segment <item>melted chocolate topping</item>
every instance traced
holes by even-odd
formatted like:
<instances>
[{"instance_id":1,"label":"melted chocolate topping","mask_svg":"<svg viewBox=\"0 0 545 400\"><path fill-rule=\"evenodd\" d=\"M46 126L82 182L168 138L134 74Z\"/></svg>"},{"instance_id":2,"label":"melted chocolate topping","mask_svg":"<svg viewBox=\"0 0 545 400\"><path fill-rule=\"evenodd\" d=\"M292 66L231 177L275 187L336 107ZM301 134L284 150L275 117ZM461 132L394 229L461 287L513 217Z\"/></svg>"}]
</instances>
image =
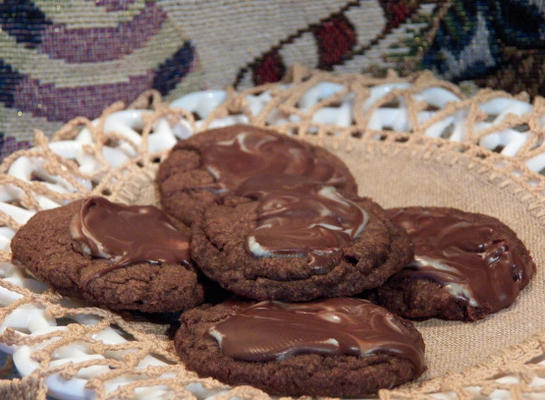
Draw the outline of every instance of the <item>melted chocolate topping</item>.
<instances>
[{"instance_id":1,"label":"melted chocolate topping","mask_svg":"<svg viewBox=\"0 0 545 400\"><path fill-rule=\"evenodd\" d=\"M70 231L73 238L79 242L84 252L95 257L106 258L112 260L112 265L89 278L84 284L108 272L127 265L140 262L162 263L166 262L179 263L189 263L188 237L172 226L163 212L152 206L129 206L113 203L101 197L92 197L83 201L80 210L72 219L70 226Z\"/></svg>"},{"instance_id":2,"label":"melted chocolate topping","mask_svg":"<svg viewBox=\"0 0 545 400\"><path fill-rule=\"evenodd\" d=\"M346 184L346 178L330 164L318 158L302 144L290 138L272 135L264 131L243 130L231 140L207 143L201 146L201 155L203 165L216 180L216 184L208 189L221 193L233 190L249 177L264 174L283 174L303 176L338 187Z\"/></svg>"},{"instance_id":3,"label":"melted chocolate topping","mask_svg":"<svg viewBox=\"0 0 545 400\"><path fill-rule=\"evenodd\" d=\"M247 245L249 252L258 257L271 257L275 256L296 257L311 256L310 264L318 272L326 272L328 258L339 251L341 247L348 245L362 232L368 222L369 214L357 204L343 197L332 186L325 186L319 182L309 180L305 177L285 175L262 175L248 179L237 189L236 194L259 200L257 227L247 235Z\"/></svg>"},{"instance_id":4,"label":"melted chocolate topping","mask_svg":"<svg viewBox=\"0 0 545 400\"><path fill-rule=\"evenodd\" d=\"M231 302L229 305L233 307L233 314L210 328L208 332L217 340L223 354L236 359L250 361L261 361L280 360L300 354L311 353L335 356L344 355L363 357L379 352L385 352L411 361L417 371L424 372L424 345L418 332L403 325L400 319L383 308L361 299L349 298L333 298L306 303L285 303L273 301L266 301L251 305L244 303Z\"/></svg>"},{"instance_id":5,"label":"melted chocolate topping","mask_svg":"<svg viewBox=\"0 0 545 400\"><path fill-rule=\"evenodd\" d=\"M530 278L529 265L523 261L517 252L512 252L507 238L491 225L466 220L459 216L447 215L435 215L425 210L416 211L401 209L389 215L393 221L405 228L413 241L415 252L415 260L396 275L393 279L414 278L423 278L430 279L444 286L451 294L473 306L487 306L494 312L506 307L512 303L522 287L526 285Z\"/></svg>"}]
</instances>

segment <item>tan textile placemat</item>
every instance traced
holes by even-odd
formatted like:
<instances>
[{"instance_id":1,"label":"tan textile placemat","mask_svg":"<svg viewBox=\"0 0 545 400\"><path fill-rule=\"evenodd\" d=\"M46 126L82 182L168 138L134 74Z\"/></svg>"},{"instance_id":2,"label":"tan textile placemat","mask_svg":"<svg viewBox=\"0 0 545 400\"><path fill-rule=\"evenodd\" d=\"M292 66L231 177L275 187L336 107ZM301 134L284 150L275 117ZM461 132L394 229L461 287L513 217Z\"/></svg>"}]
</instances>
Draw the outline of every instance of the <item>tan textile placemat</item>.
<instances>
[{"instance_id":1,"label":"tan textile placemat","mask_svg":"<svg viewBox=\"0 0 545 400\"><path fill-rule=\"evenodd\" d=\"M343 159L356 177L362 195L372 197L384 207L412 205L448 206L495 216L513 228L531 251L538 267L537 274L512 307L475 323L432 320L416 323L426 342L428 372L418 382L390 391L384 390L379 393L380 398L427 398L435 392L452 392L456 398L474 398L475 390L466 387L480 387L478 393L485 397L495 389L507 389L514 399L526 392L545 393L545 387L531 387L532 378L545 374L545 368L537 364L545 343L545 286L543 266L545 259L545 178L527 168L524 161L538 154L541 131L536 121L543 112L542 100L536 100L534 111L523 117L506 117L493 128L501 131L509 125L529 125L533 136L515 157L504 156L477 146L484 133L472 129L479 122L490 117L478 111L478 103L504 94L486 91L466 100L455 87L425 74L409 78L410 88L390 92L364 112L360 111L373 86L402 81L393 74L383 81L364 76L333 76L294 68L289 78L293 85L289 90L275 85L251 89L251 93L271 92L272 99L259 115L252 115L243 94L230 93L228 101L216 109L203 123L202 130L215 118L243 113L255 124L264 125L274 110L299 116L299 122L286 122L276 127L279 131L295 133L310 141L323 145ZM35 294L1 279L0 286L22 294L22 298L0 310L0 322L21 304L35 304L57 318L82 314L96 315L101 321L93 326L74 323L68 325L66 330L52 335L20 336L15 329L8 329L0 337L0 342L18 346L45 342L53 336L60 339L48 344L34 356L41 366L29 377L17 382L0 382L0 393L11 393L37 387L43 397L44 378L57 372L68 378L75 376L80 368L98 365L91 362L54 368L51 364L55 350L75 342L84 342L105 359L100 364L110 366L110 372L90 378L87 385L102 398L130 397L135 388L160 384L166 386L176 398L193 396L185 385L198 382L209 391L222 391L220 398L267 398L263 392L246 386L226 390L225 385L211 379L201 379L183 367L165 336L149 325L126 321L114 313L96 308L65 308L55 293ZM137 156L119 168L105 168L93 189L80 188L77 194L55 195L38 182L25 183L5 173L19 157L43 157L49 170L77 184L77 164L56 156L49 150L47 139L38 132L36 146L33 150L16 153L4 162L0 181L22 188L26 194L17 204L31 210L39 209L37 195L69 199L95 194L105 194L114 200L141 204L158 202L153 180L161 154L149 154L146 145L137 146ZM462 142L427 138L424 131L432 122L419 123L414 113L428 106L410 96L431 87L442 87L456 93L462 99L458 104L447 103L434 119L467 109L466 136ZM406 132L365 130L372 112L381 106L400 107L403 99L412 127ZM323 107L336 106L349 92L354 94L354 122L348 127L321 125L311 119ZM307 111L299 110L297 101L308 89L323 81L342 83L347 90L322 101ZM62 128L55 138L67 140L75 137L82 125L92 130L94 141L88 152L100 158L100 149L108 139L120 139L102 131L102 123L93 126L82 118ZM124 347L131 350L129 356L119 359L111 355L113 348L93 338L93 334L112 325L133 337ZM149 353L167 361L166 367L144 368L138 371L139 380L110 392L106 391L106 381L127 374L135 374L137 364ZM145 140L150 133L154 119L161 117L178 118L182 115L195 127L193 114L166 109L158 96L151 103L156 112L141 132ZM5 212L0 212L0 221L6 226L17 228L18 224ZM512 375L517 379L510 383L495 380L505 375ZM148 104L149 97L144 96L137 105ZM108 110L102 118L121 107L117 105ZM9 260L9 253L2 252L3 261Z\"/></svg>"}]
</instances>

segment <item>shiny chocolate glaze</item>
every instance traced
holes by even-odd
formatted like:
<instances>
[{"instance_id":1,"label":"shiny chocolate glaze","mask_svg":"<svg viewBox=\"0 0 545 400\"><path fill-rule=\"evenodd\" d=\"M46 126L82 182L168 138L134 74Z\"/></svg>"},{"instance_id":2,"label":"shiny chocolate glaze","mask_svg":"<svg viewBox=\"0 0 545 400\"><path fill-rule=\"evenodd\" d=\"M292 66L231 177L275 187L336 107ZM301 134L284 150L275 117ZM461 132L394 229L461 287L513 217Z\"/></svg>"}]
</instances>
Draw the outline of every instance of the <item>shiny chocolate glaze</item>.
<instances>
[{"instance_id":1,"label":"shiny chocolate glaze","mask_svg":"<svg viewBox=\"0 0 545 400\"><path fill-rule=\"evenodd\" d=\"M306 146L291 138L269 134L265 131L243 130L233 138L234 139L203 144L200 149L203 165L215 179L216 183L208 189L221 193L233 190L248 178L256 175L267 174L284 174L304 176L335 186L343 186L346 182L346 178L330 164L316 157Z\"/></svg>"},{"instance_id":2,"label":"shiny chocolate glaze","mask_svg":"<svg viewBox=\"0 0 545 400\"><path fill-rule=\"evenodd\" d=\"M208 333L216 339L223 354L238 360L253 361L281 360L301 354L310 353L337 356L344 355L362 357L381 352L408 359L419 373L425 371L424 358L424 344L418 331L407 327L408 322L402 323L400 318L384 309L365 300L353 298L332 298L306 303L286 303L274 301L264 301L253 305L240 302L228 303L233 310L231 315L210 328Z\"/></svg>"},{"instance_id":3,"label":"shiny chocolate glaze","mask_svg":"<svg viewBox=\"0 0 545 400\"><path fill-rule=\"evenodd\" d=\"M247 247L251 254L260 257L301 257L309 255L311 257L310 264L319 272L331 255L352 242L364 230L369 218L369 214L356 203L340 195L334 187L299 176L281 175L260 175L248 179L237 189L236 194L259 200L257 226L247 235Z\"/></svg>"},{"instance_id":4,"label":"shiny chocolate glaze","mask_svg":"<svg viewBox=\"0 0 545 400\"><path fill-rule=\"evenodd\" d=\"M112 265L87 280L89 281L108 272L127 265L140 262L165 263L189 263L188 237L172 226L163 212L155 207L151 206L129 206L113 203L102 197L92 197L83 201L79 211L71 220L70 229L71 235L80 245L84 252L95 257L111 259Z\"/></svg>"},{"instance_id":5,"label":"shiny chocolate glaze","mask_svg":"<svg viewBox=\"0 0 545 400\"><path fill-rule=\"evenodd\" d=\"M472 306L484 306L494 312L506 307L512 303L519 292L528 282L533 273L533 264L522 259L517 250L513 251L506 235L498 229L499 220L495 225L492 220L471 218L469 213L438 213L422 208L389 210L388 215L408 232L414 244L415 259L392 279L416 279L423 278L435 281L444 287L454 296Z\"/></svg>"}]
</instances>

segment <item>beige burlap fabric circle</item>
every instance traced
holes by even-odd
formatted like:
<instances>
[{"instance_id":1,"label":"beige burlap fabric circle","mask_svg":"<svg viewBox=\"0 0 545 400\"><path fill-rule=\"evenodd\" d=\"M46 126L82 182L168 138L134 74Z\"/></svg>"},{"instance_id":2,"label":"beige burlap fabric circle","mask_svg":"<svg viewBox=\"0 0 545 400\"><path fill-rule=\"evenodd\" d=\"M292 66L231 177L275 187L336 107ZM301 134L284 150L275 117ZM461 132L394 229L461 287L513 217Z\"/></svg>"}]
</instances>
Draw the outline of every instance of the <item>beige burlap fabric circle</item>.
<instances>
[{"instance_id":1,"label":"beige burlap fabric circle","mask_svg":"<svg viewBox=\"0 0 545 400\"><path fill-rule=\"evenodd\" d=\"M357 179L360 195L371 196L384 207L419 205L428 206L448 206L495 216L515 230L531 252L538 267L536 276L511 307L476 323L433 320L415 323L425 339L428 370L417 382L391 390L381 390L379 398L429 398L438 393L446 393L447 398L485 398L498 389L511 398L520 398L529 393L545 397L545 387L536 378L544 376L545 316L542 311L545 306L545 178L528 168L526 162L540 154L543 130L539 120L545 113L541 98L534 102L531 112L493 119L478 106L491 99L509 98L518 104L525 98L515 99L503 93L485 91L467 99L453 86L425 74L402 80L395 76L380 80L365 76L336 76L294 68L289 77L290 86L270 85L241 93L229 92L228 100L200 122L190 112L169 109L156 94L142 96L134 107L152 107L142 131L142 144L134 144L134 157L114 169L103 157L102 146L123 139L114 133L105 133L103 122L107 115L122 108L116 104L94 125L82 118L67 125L56 135L55 140L73 140L84 125L91 133L92 141L85 149L99 161L92 177L79 171L77 163L56 155L44 135L36 133L36 148L14 154L3 163L0 183L20 190L14 205L29 210L39 210L44 196L57 201L69 200L92 194L103 194L114 200L134 204L159 204L153 180L158 164L167 151L151 154L145 140L153 130L153 122L162 117L174 122L182 116L193 129L203 130L216 119L234 115L246 115L251 123L266 127L273 113L283 113L285 117L276 127L281 132L293 134L325 147L343 159ZM31 355L40 366L22 380L0 382L0 398L45 398L47 377L57 373L66 379L82 376L80 370L93 366L108 366L104 371L84 377L86 388L96 393L97 398L131 398L142 388L164 384L166 398L193 398L219 393L219 398L268 398L265 393L247 386L230 388L215 380L198 378L179 361L160 324L130 321L108 311L84 306L70 307L54 292L35 293L4 278L0 282L0 288L21 295L10 302L4 301L0 313L3 330L0 343L17 347L34 346L40 349ZM50 190L41 179L27 181L9 173L21 158L44 160L41 168L68 181L76 190L62 194ZM11 315L24 306L35 306L56 321L65 321L63 330L30 334L9 321ZM514 156L488 150L479 145L484 136L514 128L528 133L528 138ZM463 110L464 136L459 141L427 136L434 123ZM386 109L403 108L408 128L403 131L392 129L369 129L373 112L382 107ZM329 107L340 107L348 96L353 107L352 123L342 126L315 121L312 116ZM334 82L346 88L304 110L300 103L300 97L321 82ZM101 359L63 364L55 363L64 348L75 343L82 345ZM441 88L455 94L461 100L432 107L416 95L430 88ZM96 334L111 326L127 339L121 346L103 342ZM269 93L270 98L258 114L251 112L246 96ZM397 87L370 104L373 87L404 82L410 85ZM2 226L16 229L21 225L7 208L0 208ZM142 367L141 362L150 354L164 361L162 365ZM126 375L135 378L113 389L107 383ZM435 113L429 120L421 121L418 112L434 109ZM94 315L95 324L82 322L82 315ZM78 178L88 178L95 184L88 188ZM1 254L5 263L11 258L7 250ZM191 385L199 385L199 396ZM490 125L478 125L484 121L491 121Z\"/></svg>"}]
</instances>

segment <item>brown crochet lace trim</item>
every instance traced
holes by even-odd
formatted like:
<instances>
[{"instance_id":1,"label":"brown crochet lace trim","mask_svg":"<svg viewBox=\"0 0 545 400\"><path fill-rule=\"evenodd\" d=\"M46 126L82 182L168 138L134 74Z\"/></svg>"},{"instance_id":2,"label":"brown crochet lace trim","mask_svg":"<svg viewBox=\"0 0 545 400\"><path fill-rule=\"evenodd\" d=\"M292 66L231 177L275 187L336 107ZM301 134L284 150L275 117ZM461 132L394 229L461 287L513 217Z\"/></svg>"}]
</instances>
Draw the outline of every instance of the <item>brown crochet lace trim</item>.
<instances>
[{"instance_id":1,"label":"brown crochet lace trim","mask_svg":"<svg viewBox=\"0 0 545 400\"><path fill-rule=\"evenodd\" d=\"M229 89L227 100L201 122L200 130L205 130L213 120L231 115L245 114L253 125L266 126L273 113L280 113L289 121L289 116L297 116L299 122L287 122L274 127L281 132L298 135L348 156L358 147L371 153L407 151L416 159L450 165L460 164L517 199L533 217L545 225L545 178L527 168L525 162L543 152L544 128L539 120L545 113L545 99L536 98L533 111L522 116L509 114L500 122L478 132L474 126L491 117L480 110L479 104L495 98L514 98L505 93L485 89L467 98L457 86L437 79L427 72L402 79L392 73L383 79L360 75L334 75L322 72L311 72L294 66L283 83L292 83L289 87L276 84L265 85L239 93ZM45 399L47 377L57 373L66 379L74 378L82 368L99 365L109 366L109 371L89 379L86 388L95 392L98 399L132 398L136 388L164 385L172 398L196 398L186 385L199 384L206 390L220 393L216 398L262 399L270 397L261 391L248 386L231 388L215 380L200 378L181 364L162 326L127 321L117 314L95 307L63 307L60 295L50 291L38 294L0 278L0 287L20 295L19 299L0 309L0 322L4 322L13 311L24 305L33 305L66 329L43 334L24 335L18 329L7 328L0 337L0 343L17 346L43 344L42 348L31 356L40 366L32 374L20 380L0 381L0 397ZM92 145L85 146L85 151L96 159L100 166L90 175L79 172L77 162L57 156L49 146L49 140L37 129L35 148L17 152L6 158L0 167L0 184L21 189L22 195L13 204L34 212L41 209L37 196L41 195L59 203L99 193L118 201L133 202L156 202L153 181L158 163L167 153L149 154L147 140L157 118L167 118L174 123L182 117L196 130L196 117L188 111L170 109L157 92L143 93L129 108L153 110L145 119L141 144L132 143L120 134L104 132L104 121L108 115L125 108L118 102L105 110L96 125L82 117L70 121L55 134L53 140L73 140L84 126L92 133ZM545 366L539 364L545 357L545 331L461 372L451 373L391 390L380 390L379 397L383 399L431 399L431 393L450 392L460 400L489 395L496 390L506 390L513 399L523 398L524 393L545 393L545 385L530 386L535 377L545 378ZM75 188L72 193L57 193L39 179L23 180L7 174L10 167L21 157L43 160L42 168ZM521 127L529 130L530 137L513 158L479 147L480 140L490 133ZM372 113L382 107L395 105L404 102L411 128L405 132L367 130ZM418 121L418 112L429 108L430 104L416 101L412 95L430 87L443 88L457 95L462 100L449 103L423 124ZM354 120L348 127L315 123L312 118L318 110L338 105L349 93L353 93ZM435 123L462 110L466 110L465 139L460 142L449 141L447 130L443 139L431 139L424 132ZM52 366L55 350L72 343L84 344L92 353L102 355L103 359ZM306 111L297 106L303 94L320 82L342 83L345 89L319 102ZM122 140L128 142L137 155L119 168L112 168L102 154L104 144ZM411 82L408 89L394 89L363 111L363 106L373 86L397 82ZM107 345L92 336L107 327L112 328L128 339L124 344ZM251 113L246 95L256 95L268 91L272 98L256 116ZM133 381L114 390L106 391L105 382L129 374ZM0 210L0 226L18 229L20 225L9 213ZM138 368L139 363L150 354L163 361L166 365ZM98 322L87 325L76 322L77 315L95 316ZM10 261L10 252L0 252L1 261ZM92 188L86 187L81 180L92 182ZM527 102L527 97L523 94L515 98Z\"/></svg>"}]
</instances>

